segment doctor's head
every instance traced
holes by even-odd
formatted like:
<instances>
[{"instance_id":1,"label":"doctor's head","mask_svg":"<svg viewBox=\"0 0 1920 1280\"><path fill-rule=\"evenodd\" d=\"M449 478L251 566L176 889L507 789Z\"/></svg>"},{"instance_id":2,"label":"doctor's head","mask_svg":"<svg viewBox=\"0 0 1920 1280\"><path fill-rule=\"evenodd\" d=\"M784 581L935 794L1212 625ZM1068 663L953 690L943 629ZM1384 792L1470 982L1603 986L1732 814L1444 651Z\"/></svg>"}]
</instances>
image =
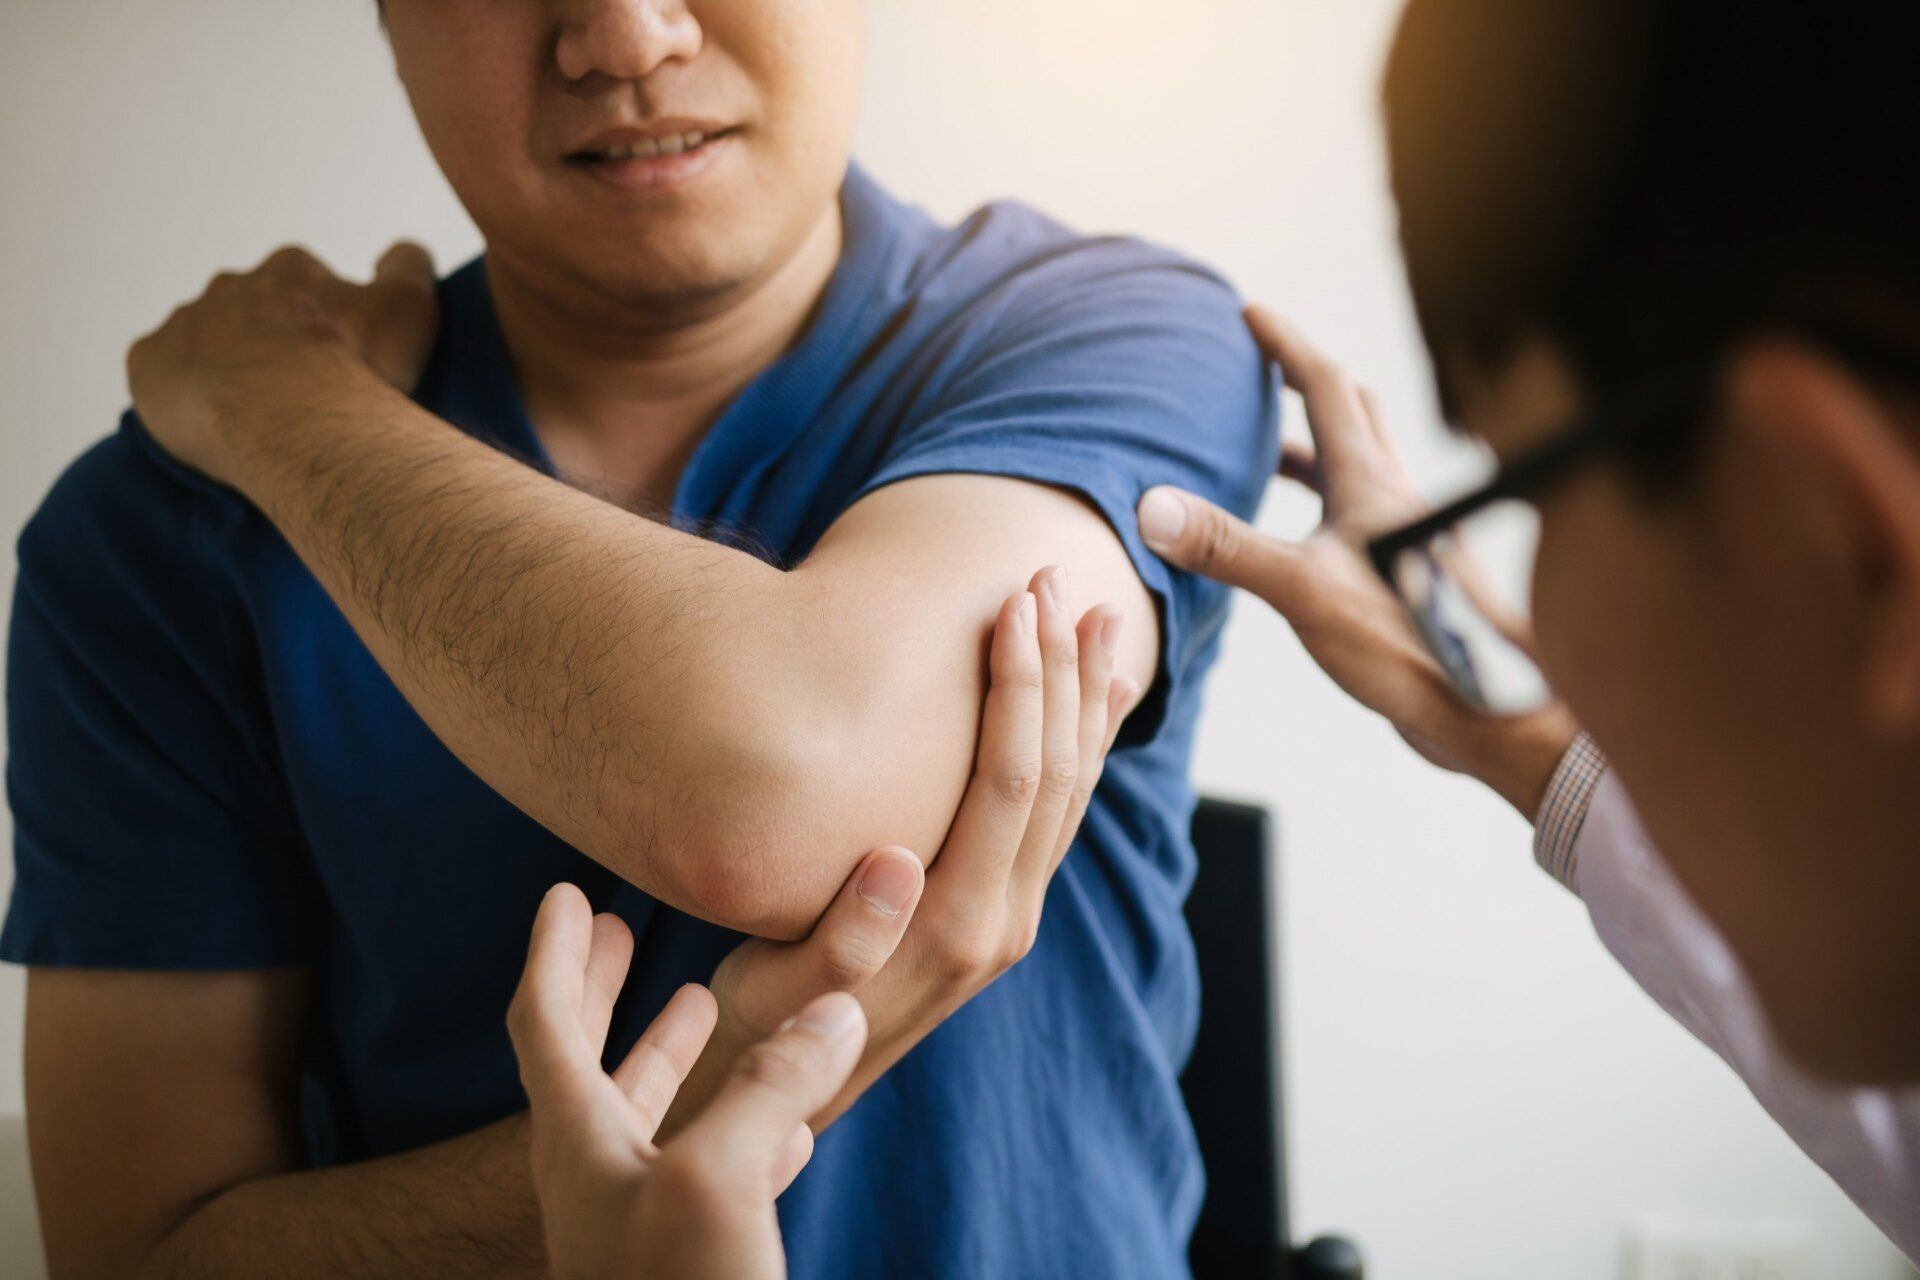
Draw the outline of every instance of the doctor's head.
<instances>
[{"instance_id":1,"label":"doctor's head","mask_svg":"<svg viewBox=\"0 0 1920 1280\"><path fill-rule=\"evenodd\" d=\"M603 294L612 302L698 307L767 279L798 252L830 216L848 161L857 109L862 29L860 0L384 0L382 8L398 72L427 143L457 195L487 240L491 261L509 266L537 287Z\"/></svg>"},{"instance_id":2,"label":"doctor's head","mask_svg":"<svg viewBox=\"0 0 1920 1280\"><path fill-rule=\"evenodd\" d=\"M1787 1048L1818 1072L1857 1079L1920 1078L1920 613L1920 209L1909 169L1920 148L1920 121L1890 15L1865 2L1822 10L1650 0L1411 0L1386 76L1389 147L1410 283L1451 416L1509 463L1545 441L1582 435L1589 454L1534 498L1542 520L1531 598L1539 657L1550 680L1602 743L1679 878L1730 939Z\"/></svg>"}]
</instances>

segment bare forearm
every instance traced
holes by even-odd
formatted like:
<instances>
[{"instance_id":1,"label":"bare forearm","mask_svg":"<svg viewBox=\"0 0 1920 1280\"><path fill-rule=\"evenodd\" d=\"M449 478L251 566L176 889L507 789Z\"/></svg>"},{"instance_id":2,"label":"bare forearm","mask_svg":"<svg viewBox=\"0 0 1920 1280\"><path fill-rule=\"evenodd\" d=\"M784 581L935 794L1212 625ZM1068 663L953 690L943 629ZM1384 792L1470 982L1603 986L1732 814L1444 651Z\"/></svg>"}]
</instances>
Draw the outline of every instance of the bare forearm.
<instances>
[{"instance_id":1,"label":"bare forearm","mask_svg":"<svg viewBox=\"0 0 1920 1280\"><path fill-rule=\"evenodd\" d=\"M787 602L786 575L750 557L646 520L541 475L435 419L365 371L344 365L322 394L284 401L269 429L235 433L247 444L237 469L244 489L287 537L418 712L457 755L509 799L574 845L674 905L699 910L698 896L652 853L698 839L704 797L692 784L708 772L725 772L735 806L781 780L762 776L782 758L779 713L804 723L781 679L801 665L805 648L781 629L800 620Z\"/></svg>"},{"instance_id":2,"label":"bare forearm","mask_svg":"<svg viewBox=\"0 0 1920 1280\"><path fill-rule=\"evenodd\" d=\"M529 470L426 413L363 371L345 363L298 394L277 392L266 415L233 432L237 482L285 533L416 708L456 754L504 795L578 848L671 905L753 934L803 937L860 857L880 843L939 849L965 783L984 687L985 637L1000 602L1049 559L1072 568L1087 599L1115 602L1136 619L1123 641L1122 669L1144 686L1155 666L1151 603L1109 526L1075 496L1017 482L974 476L921 477L868 496L838 518L804 564L790 572L637 517Z\"/></svg>"},{"instance_id":3,"label":"bare forearm","mask_svg":"<svg viewBox=\"0 0 1920 1280\"><path fill-rule=\"evenodd\" d=\"M326 1169L264 1178L230 1189L199 1207L154 1250L137 1273L139 1280L335 1280L342 1276L404 1280L516 1280L545 1274L545 1251L530 1173L526 1119L522 1115L412 1153Z\"/></svg>"}]
</instances>

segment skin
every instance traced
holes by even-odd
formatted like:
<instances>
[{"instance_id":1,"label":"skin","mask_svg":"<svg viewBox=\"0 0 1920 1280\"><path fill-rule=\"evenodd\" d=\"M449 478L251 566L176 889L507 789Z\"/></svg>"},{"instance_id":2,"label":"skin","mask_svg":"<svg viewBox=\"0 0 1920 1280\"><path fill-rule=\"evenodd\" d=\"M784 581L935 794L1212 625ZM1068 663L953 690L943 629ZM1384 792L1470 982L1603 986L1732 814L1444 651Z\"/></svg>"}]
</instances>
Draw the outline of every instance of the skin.
<instances>
[{"instance_id":1,"label":"skin","mask_svg":"<svg viewBox=\"0 0 1920 1280\"><path fill-rule=\"evenodd\" d=\"M1532 598L1537 655L1566 706L1514 721L1479 716L1454 697L1360 554L1365 538L1421 513L1374 404L1293 327L1256 310L1253 331L1307 398L1319 465L1295 457L1294 474L1311 476L1326 498L1327 523L1304 545L1269 538L1188 494L1155 490L1141 509L1143 532L1156 541L1148 503L1173 502L1186 518L1156 549L1177 563L1254 591L1290 619L1314 656L1347 690L1436 758L1488 781L1531 819L1577 717L1601 742L1672 868L1737 953L1783 1046L1811 1072L1845 1083L1905 1083L1920 1078L1920 1034L1908 1014L1920 999L1920 944L1910 918L1920 875L1911 856L1911 780L1920 764L1920 465L1912 406L1885 396L1821 351L1783 339L1749 342L1728 362L1699 468L1673 491L1652 495L1617 463L1599 462L1540 500L1542 527ZM1582 408L1575 380L1549 343L1532 342L1498 371L1459 369L1465 423L1505 458L1544 437Z\"/></svg>"},{"instance_id":2,"label":"skin","mask_svg":"<svg viewBox=\"0 0 1920 1280\"><path fill-rule=\"evenodd\" d=\"M423 717L479 775L566 839L672 905L803 949L765 953L787 979L806 947L840 945L815 927L879 846L954 854L978 755L990 633L1003 603L1047 560L1058 568L1034 586L1042 633L1074 637L1075 597L1112 602L1087 634L1131 706L1155 669L1151 603L1110 528L1075 497L1015 481L940 476L889 487L844 516L803 567L788 573L635 515L662 502L713 416L802 329L839 254L836 188L846 163L858 6L821 0L487 4L397 0L386 7L397 66L428 140L489 242L493 297L537 432L570 484L543 478L422 413L395 388L412 384L433 335L431 268L416 250L388 255L373 286L349 287L297 252L219 281L129 354L136 406L164 448L242 491L277 522ZM522 1116L404 1157L300 1171L291 1069L310 1010L306 973L123 974L37 969L29 976L28 1081L36 1185L55 1276L538 1275L544 1261ZM1035 922L989 934L977 919L929 912L907 934L911 968L869 993L867 1076L1008 963ZM1041 646L1049 689L1037 740L1002 755L1031 791L1049 852L1064 850L1098 768L1081 747L1078 639ZM587 133L697 114L742 128L698 182L638 194L582 179L565 152ZM763 1008L722 1020L704 1082L764 1024ZM142 1061L140 1088L122 1080L127 1060ZM843 956L816 971L852 976Z\"/></svg>"},{"instance_id":3,"label":"skin","mask_svg":"<svg viewBox=\"0 0 1920 1280\"><path fill-rule=\"evenodd\" d=\"M1091 793L1120 724L1140 692L1096 653L1070 663L1050 659L1090 638L1110 614L1091 610L1078 627L1045 620L1038 596L1023 591L1008 600L995 624L993 677L973 774L954 831L929 875L911 852L884 847L864 858L810 936L799 943L744 943L715 973L711 994L682 995L615 1076L626 1100L611 1117L558 1107L543 1131L539 1112L549 1076L525 1076L536 1111L399 1157L303 1171L293 1103L308 976L295 971L186 974L35 969L29 971L26 1079L34 1177L51 1274L57 1277L539 1276L576 1239L603 1240L633 1216L698 1226L702 1240L772 1223L765 1170L711 1159L733 1149L723 1137L708 1143L690 1130L760 1044L821 996L852 995L863 1012L864 1044L795 1118L823 1128L945 1016L1023 957L1038 929L1047 886L1085 805L1044 802L1039 775L1058 765L1043 737L1050 708L1074 708L1076 797ZM627 1164L601 1150L608 1124L668 1139L692 1181L660 1183L644 1211L628 1201L651 1148L629 1145ZM588 924L589 986L610 1007L633 944L622 923L604 916ZM529 1019L523 998L511 1024L525 1068L530 1043L560 1034L545 1017ZM788 1133L780 1187L806 1162L811 1140ZM540 1204L562 1207L543 1238ZM550 900L541 916L579 914ZM650 1249L661 1242L646 1235L621 1239ZM583 1024L604 1039L603 1015Z\"/></svg>"},{"instance_id":4,"label":"skin","mask_svg":"<svg viewBox=\"0 0 1920 1280\"><path fill-rule=\"evenodd\" d=\"M920 862L904 850L879 850L866 860L806 943L750 941L731 954L715 975L713 997L698 987L683 988L611 1076L600 1068L608 1020L632 953L632 937L617 916L593 917L585 899L568 885L551 892L536 923L526 974L509 1020L531 1102L532 1164L554 1276L588 1279L645 1275L751 1279L785 1274L773 1201L808 1160L814 1134L946 1015L1026 954L1038 927L1046 888L1073 833L1074 809L1049 808L1037 785L1031 745L1061 687L1048 679L1045 651L1073 643L1071 630L1048 626L1033 594L1009 599L995 626L990 690L976 771L948 848L922 881ZM1108 681L1097 656L1080 667L1079 728L1094 777L1136 689Z\"/></svg>"},{"instance_id":5,"label":"skin","mask_svg":"<svg viewBox=\"0 0 1920 1280\"><path fill-rule=\"evenodd\" d=\"M489 281L526 404L549 453L569 477L617 500L663 509L693 445L721 408L795 337L839 257L841 230L837 199L857 117L862 31L858 0L562 0L476 7L457 0L391 0L384 9L396 66L431 152L487 241ZM581 169L578 150L608 130L686 120L732 129L714 165L699 181L663 190L613 190Z\"/></svg>"}]
</instances>

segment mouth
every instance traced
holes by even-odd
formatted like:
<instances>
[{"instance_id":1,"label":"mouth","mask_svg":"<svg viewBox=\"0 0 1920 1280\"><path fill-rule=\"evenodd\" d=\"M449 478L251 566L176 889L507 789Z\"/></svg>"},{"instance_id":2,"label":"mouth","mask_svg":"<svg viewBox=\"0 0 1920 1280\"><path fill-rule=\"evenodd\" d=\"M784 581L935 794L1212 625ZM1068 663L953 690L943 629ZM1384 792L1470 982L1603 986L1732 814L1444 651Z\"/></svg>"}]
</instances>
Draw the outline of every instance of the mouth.
<instances>
[{"instance_id":1,"label":"mouth","mask_svg":"<svg viewBox=\"0 0 1920 1280\"><path fill-rule=\"evenodd\" d=\"M682 122L669 122L646 129L621 129L606 131L565 156L566 164L600 181L623 190L659 189L687 182L709 170L740 132L738 127Z\"/></svg>"}]
</instances>

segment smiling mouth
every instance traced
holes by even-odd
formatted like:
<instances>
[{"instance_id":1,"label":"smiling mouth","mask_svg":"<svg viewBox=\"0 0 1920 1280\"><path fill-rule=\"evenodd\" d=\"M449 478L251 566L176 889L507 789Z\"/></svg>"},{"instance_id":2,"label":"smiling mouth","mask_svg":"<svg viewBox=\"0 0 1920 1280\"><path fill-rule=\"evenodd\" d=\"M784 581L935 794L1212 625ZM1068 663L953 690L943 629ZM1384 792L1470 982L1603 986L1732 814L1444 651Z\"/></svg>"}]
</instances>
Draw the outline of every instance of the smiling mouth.
<instances>
[{"instance_id":1,"label":"smiling mouth","mask_svg":"<svg viewBox=\"0 0 1920 1280\"><path fill-rule=\"evenodd\" d=\"M734 127L710 131L692 131L655 137L635 138L623 142L576 152L568 157L569 161L582 164L602 164L635 160L648 160L681 156L700 151L738 132Z\"/></svg>"}]
</instances>

